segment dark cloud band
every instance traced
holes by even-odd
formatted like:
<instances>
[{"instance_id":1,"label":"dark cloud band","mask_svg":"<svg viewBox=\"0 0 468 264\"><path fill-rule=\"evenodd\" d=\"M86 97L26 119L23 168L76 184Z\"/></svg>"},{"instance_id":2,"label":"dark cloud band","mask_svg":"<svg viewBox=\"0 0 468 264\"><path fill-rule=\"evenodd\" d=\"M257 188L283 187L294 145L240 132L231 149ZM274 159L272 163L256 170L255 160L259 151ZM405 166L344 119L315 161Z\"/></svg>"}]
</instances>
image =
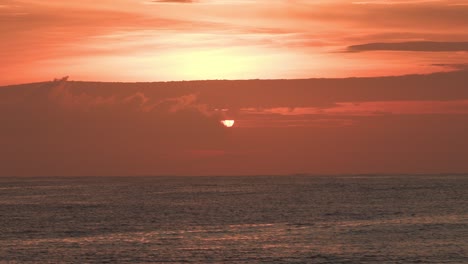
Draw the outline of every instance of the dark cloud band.
<instances>
[{"instance_id":1,"label":"dark cloud band","mask_svg":"<svg viewBox=\"0 0 468 264\"><path fill-rule=\"evenodd\" d=\"M407 51L430 52L453 52L468 51L468 42L439 42L421 41L416 42L406 42L384 43L369 43L357 45L350 46L347 48L347 52L354 52L377 51Z\"/></svg>"}]
</instances>

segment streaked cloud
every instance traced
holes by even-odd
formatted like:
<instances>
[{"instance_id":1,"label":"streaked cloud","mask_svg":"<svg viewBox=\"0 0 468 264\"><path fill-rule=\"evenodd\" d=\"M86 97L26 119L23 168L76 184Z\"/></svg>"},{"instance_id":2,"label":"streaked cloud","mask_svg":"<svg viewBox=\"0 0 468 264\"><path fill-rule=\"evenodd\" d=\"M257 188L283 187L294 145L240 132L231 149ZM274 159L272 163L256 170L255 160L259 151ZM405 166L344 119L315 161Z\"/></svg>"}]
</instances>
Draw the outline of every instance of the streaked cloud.
<instances>
[{"instance_id":1,"label":"streaked cloud","mask_svg":"<svg viewBox=\"0 0 468 264\"><path fill-rule=\"evenodd\" d=\"M334 106L322 108L310 107L293 107L263 108L259 109L253 108L246 108L240 110L246 114L265 115L276 115L287 116L308 115L331 116L364 116L387 115L401 115L410 114L414 115L429 114L468 114L468 100L458 100L454 101L397 101L365 102L337 102Z\"/></svg>"},{"instance_id":2,"label":"streaked cloud","mask_svg":"<svg viewBox=\"0 0 468 264\"><path fill-rule=\"evenodd\" d=\"M468 10L467 1L347 1L343 0L323 1L250 0L150 1L117 0L109 1L7 0L2 3L0 16L2 37L0 44L0 54L3 62L10 66L0 68L0 84L17 83L50 79L59 75L71 75L78 79L89 80L136 81L210 79L256 79L367 76L396 75L411 73L426 73L451 69L441 66L467 63L468 55L455 52L466 51L466 27L468 23ZM366 54L344 53L339 51L347 50L352 51L374 50ZM412 52L421 50L431 53L423 56ZM399 53L382 53L389 49L403 51ZM437 51L453 53L447 56Z\"/></svg>"},{"instance_id":3,"label":"streaked cloud","mask_svg":"<svg viewBox=\"0 0 468 264\"><path fill-rule=\"evenodd\" d=\"M435 52L459 52L461 51L468 52L468 42L441 42L419 41L415 42L384 43L371 43L356 45L349 46L347 49L348 52L353 52L376 51L412 51Z\"/></svg>"}]
</instances>

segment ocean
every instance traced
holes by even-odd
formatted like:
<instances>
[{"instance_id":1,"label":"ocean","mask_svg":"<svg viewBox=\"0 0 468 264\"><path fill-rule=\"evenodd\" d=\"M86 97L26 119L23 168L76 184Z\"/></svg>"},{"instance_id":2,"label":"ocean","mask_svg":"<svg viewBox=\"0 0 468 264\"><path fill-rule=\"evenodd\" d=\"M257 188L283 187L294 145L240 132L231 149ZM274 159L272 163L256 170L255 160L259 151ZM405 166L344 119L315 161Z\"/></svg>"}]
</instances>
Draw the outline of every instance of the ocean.
<instances>
[{"instance_id":1,"label":"ocean","mask_svg":"<svg viewBox=\"0 0 468 264\"><path fill-rule=\"evenodd\" d=\"M0 263L468 263L468 175L395 175L302 176L188 177L70 177L0 178Z\"/></svg>"}]
</instances>

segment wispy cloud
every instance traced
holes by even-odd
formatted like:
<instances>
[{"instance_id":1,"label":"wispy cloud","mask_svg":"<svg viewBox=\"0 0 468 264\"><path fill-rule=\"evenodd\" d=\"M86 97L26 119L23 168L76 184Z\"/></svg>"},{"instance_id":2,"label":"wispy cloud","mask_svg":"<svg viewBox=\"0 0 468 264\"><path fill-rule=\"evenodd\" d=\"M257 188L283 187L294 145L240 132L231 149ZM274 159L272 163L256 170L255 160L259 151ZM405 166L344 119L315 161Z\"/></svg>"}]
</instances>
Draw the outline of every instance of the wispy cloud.
<instances>
[{"instance_id":1,"label":"wispy cloud","mask_svg":"<svg viewBox=\"0 0 468 264\"><path fill-rule=\"evenodd\" d=\"M192 0L154 0L150 2L157 3L193 3L198 1Z\"/></svg>"},{"instance_id":2,"label":"wispy cloud","mask_svg":"<svg viewBox=\"0 0 468 264\"><path fill-rule=\"evenodd\" d=\"M413 42L408 42L386 43L371 43L356 45L349 46L347 49L348 52L353 52L376 51L412 51L435 52L456 52L463 51L468 52L468 42L442 42L420 41Z\"/></svg>"},{"instance_id":3,"label":"wispy cloud","mask_svg":"<svg viewBox=\"0 0 468 264\"><path fill-rule=\"evenodd\" d=\"M327 1L245 0L172 0L150 1L116 0L110 4L106 1L10 0L2 2L0 15L2 38L0 45L0 57L10 66L0 68L0 84L41 80L54 77L58 69L79 79L135 81L163 80L285 78L331 77L392 75L406 73L426 73L441 70L436 64L462 64L468 60L468 55L446 56L442 54L432 54L422 57L417 54L403 53L415 51L432 51L455 52L466 51L466 27L468 23L468 10L467 1L378 1L356 2L340 0ZM354 54L356 51L375 51L398 50L402 53L378 53ZM346 54L337 52L341 50L350 51Z\"/></svg>"},{"instance_id":4,"label":"wispy cloud","mask_svg":"<svg viewBox=\"0 0 468 264\"><path fill-rule=\"evenodd\" d=\"M468 114L468 100L457 100L453 101L392 101L370 102L337 102L334 106L322 108L310 107L291 107L263 108L259 109L251 108L245 108L240 110L246 114L265 115L296 116L305 116L309 115L316 116L339 116L343 117L350 116L367 116L390 115L411 115L434 114Z\"/></svg>"}]
</instances>

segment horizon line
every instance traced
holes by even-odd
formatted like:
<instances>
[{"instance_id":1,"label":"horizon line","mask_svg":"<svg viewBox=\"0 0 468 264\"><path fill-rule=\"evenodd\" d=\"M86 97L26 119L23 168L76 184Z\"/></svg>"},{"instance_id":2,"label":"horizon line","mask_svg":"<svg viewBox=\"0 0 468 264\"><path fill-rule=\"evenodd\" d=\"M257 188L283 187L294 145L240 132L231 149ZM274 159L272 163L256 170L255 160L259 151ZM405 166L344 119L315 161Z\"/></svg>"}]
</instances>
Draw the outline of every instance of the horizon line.
<instances>
[{"instance_id":1,"label":"horizon line","mask_svg":"<svg viewBox=\"0 0 468 264\"><path fill-rule=\"evenodd\" d=\"M416 73L397 75L366 76L358 76L336 77L321 77L299 78L290 78L268 79L254 78L256 79L202 79L182 80L160 81L107 81L85 80L69 80L67 75L66 82L97 83L127 83L131 84L148 83L163 83L186 82L196 82L219 81L290 81L313 80L336 80L359 79L367 79L390 78L400 77L415 76L425 76L438 74L453 73L457 73L468 72L468 69L453 69L455 70L443 71L439 71L428 73ZM4 84L0 85L0 88L4 87L37 84L54 82L63 81L64 77L60 78L55 78L51 80L38 81L32 82L20 83Z\"/></svg>"},{"instance_id":2,"label":"horizon line","mask_svg":"<svg viewBox=\"0 0 468 264\"><path fill-rule=\"evenodd\" d=\"M468 172L441 172L439 173L345 173L341 174L337 173L331 173L329 174L325 173L321 174L311 173L303 173L281 174L243 174L221 175L194 175L172 174L146 175L142 174L138 175L13 175L9 176L5 175L0 175L0 179L3 178L56 178L65 177L70 178L107 177L177 177L380 177L403 176L417 177L424 176L468 176Z\"/></svg>"}]
</instances>

